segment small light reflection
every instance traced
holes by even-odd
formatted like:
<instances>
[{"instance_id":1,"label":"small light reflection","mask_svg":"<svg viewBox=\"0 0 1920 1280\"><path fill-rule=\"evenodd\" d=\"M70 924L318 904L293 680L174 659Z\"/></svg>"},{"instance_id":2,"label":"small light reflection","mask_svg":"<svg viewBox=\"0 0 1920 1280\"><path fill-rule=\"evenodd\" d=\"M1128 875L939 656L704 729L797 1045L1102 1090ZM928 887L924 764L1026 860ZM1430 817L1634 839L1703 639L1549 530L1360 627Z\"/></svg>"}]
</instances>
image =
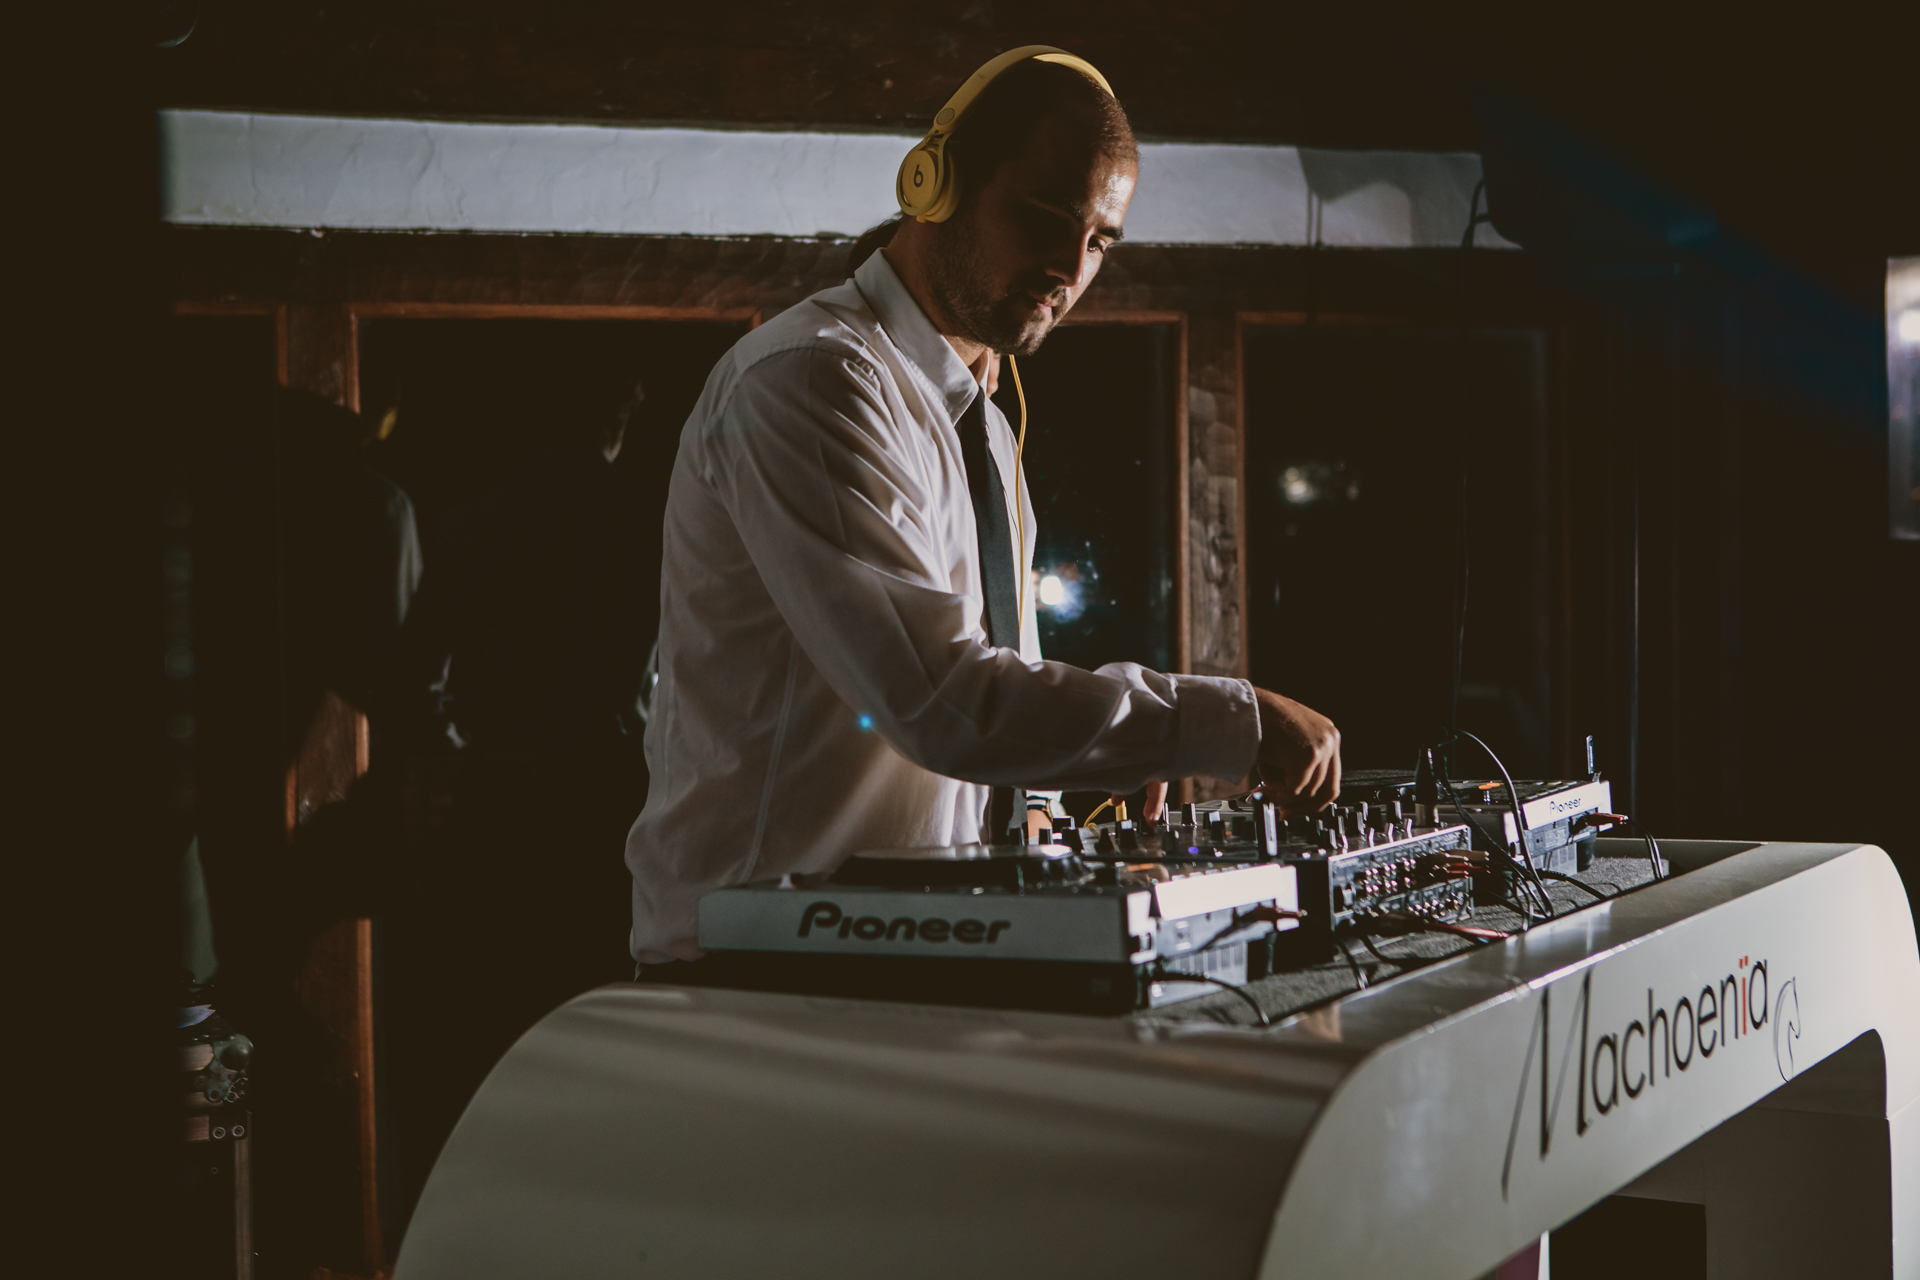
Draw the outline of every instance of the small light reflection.
<instances>
[{"instance_id":1,"label":"small light reflection","mask_svg":"<svg viewBox=\"0 0 1920 1280\"><path fill-rule=\"evenodd\" d=\"M1085 593L1091 586L1079 563L1067 562L1034 570L1034 597L1037 608L1047 612L1055 622L1071 621L1084 612L1086 605Z\"/></svg>"},{"instance_id":2,"label":"small light reflection","mask_svg":"<svg viewBox=\"0 0 1920 1280\"><path fill-rule=\"evenodd\" d=\"M1281 499L1286 505L1297 508L1358 501L1361 495L1361 480L1342 459L1329 462L1310 460L1285 467L1278 476L1278 488Z\"/></svg>"}]
</instances>

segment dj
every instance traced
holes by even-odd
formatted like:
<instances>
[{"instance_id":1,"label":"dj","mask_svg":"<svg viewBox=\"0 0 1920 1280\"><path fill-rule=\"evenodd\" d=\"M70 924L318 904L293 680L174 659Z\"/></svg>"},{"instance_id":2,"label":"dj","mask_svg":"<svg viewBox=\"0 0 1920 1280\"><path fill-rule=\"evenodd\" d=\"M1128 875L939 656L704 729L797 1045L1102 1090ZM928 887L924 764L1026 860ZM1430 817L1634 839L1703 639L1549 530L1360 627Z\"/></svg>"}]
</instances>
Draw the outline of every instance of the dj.
<instances>
[{"instance_id":1,"label":"dj","mask_svg":"<svg viewBox=\"0 0 1920 1280\"><path fill-rule=\"evenodd\" d=\"M1032 354L1088 286L1121 233L1137 177L1138 150L1122 108L1090 64L1042 46L1002 54L968 81L902 165L896 191L907 220L844 284L815 295L744 337L716 367L682 434L666 509L659 672L645 743L652 788L625 855L634 880L633 955L645 965L697 959L696 903L719 886L832 868L855 850L986 842L1014 829L1012 787L1149 789L1148 817L1157 816L1168 780L1197 775L1239 780L1255 770L1286 812L1316 811L1339 793L1339 731L1321 714L1241 680L1155 673L1124 662L1089 671L1043 660L1026 591L1035 524L1011 429L983 387L1000 354Z\"/></svg>"}]
</instances>

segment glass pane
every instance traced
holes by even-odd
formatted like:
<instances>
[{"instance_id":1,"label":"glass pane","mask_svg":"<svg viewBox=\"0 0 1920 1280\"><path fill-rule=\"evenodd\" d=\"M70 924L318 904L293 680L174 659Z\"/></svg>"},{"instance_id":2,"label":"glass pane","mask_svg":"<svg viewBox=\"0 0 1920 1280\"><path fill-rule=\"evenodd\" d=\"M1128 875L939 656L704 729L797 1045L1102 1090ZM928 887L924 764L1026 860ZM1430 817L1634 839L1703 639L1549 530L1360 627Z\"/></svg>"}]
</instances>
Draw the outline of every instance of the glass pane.
<instances>
[{"instance_id":1,"label":"glass pane","mask_svg":"<svg viewBox=\"0 0 1920 1280\"><path fill-rule=\"evenodd\" d=\"M1174 326L1155 324L1066 325L1053 333L1039 352L1020 362L1030 414L1024 466L1036 514L1035 576L1028 588L1046 658L1090 668L1116 661L1135 661L1156 670L1169 670L1173 660L1172 573L1174 546L1174 407L1172 379L1178 334ZM1010 371L1003 369L996 402L1017 432L1020 412Z\"/></svg>"},{"instance_id":2,"label":"glass pane","mask_svg":"<svg viewBox=\"0 0 1920 1280\"><path fill-rule=\"evenodd\" d=\"M1175 655L1173 587L1176 458L1174 380L1178 350L1178 327L1160 324L1085 324L1060 327L1037 354L1020 362L1030 413L1024 467L1036 514L1034 574L1028 585L1045 657L1087 668L1128 660L1162 672L1172 667ZM1017 432L1020 410L1010 370L1003 369L996 401ZM1106 798L1104 794L1072 792L1063 797L1067 812L1081 818Z\"/></svg>"},{"instance_id":3,"label":"glass pane","mask_svg":"<svg viewBox=\"0 0 1920 1280\"><path fill-rule=\"evenodd\" d=\"M429 576L450 516L512 483L534 457L587 419L612 418L637 380L646 395L628 428L614 468L636 513L633 523L650 542L630 551L638 575L633 595L645 636L657 631L661 523L680 432L716 361L747 329L738 323L539 319L382 319L359 324L362 412L373 423L393 414L392 426L371 462L408 492L415 506Z\"/></svg>"},{"instance_id":4,"label":"glass pane","mask_svg":"<svg viewBox=\"0 0 1920 1280\"><path fill-rule=\"evenodd\" d=\"M378 446L376 466L406 489L415 506L428 565L449 511L500 486L566 427L563 417L599 412L616 410L623 389L642 382L646 399L630 425L616 466L635 488L636 498L661 510L681 429L715 362L747 328L743 323L525 319L372 319L359 325L362 414L376 422L395 411L389 436Z\"/></svg>"},{"instance_id":5,"label":"glass pane","mask_svg":"<svg viewBox=\"0 0 1920 1280\"><path fill-rule=\"evenodd\" d=\"M1330 716L1341 728L1348 767L1411 769L1419 748L1445 735L1453 686L1453 583L1460 475L1467 472L1471 557L1459 724L1490 742L1517 776L1544 776L1548 766L1548 511L1544 336L1534 331L1473 332L1405 327L1250 326L1244 331L1251 673L1255 683L1297 698Z\"/></svg>"}]
</instances>

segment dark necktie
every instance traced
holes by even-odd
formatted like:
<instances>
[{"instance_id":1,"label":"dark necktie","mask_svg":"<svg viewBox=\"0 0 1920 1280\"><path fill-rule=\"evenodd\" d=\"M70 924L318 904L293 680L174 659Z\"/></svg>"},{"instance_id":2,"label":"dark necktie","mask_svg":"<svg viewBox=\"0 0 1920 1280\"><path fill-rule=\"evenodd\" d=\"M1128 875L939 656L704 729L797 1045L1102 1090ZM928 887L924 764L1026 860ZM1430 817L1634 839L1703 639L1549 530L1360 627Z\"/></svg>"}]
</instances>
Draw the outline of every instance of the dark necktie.
<instances>
[{"instance_id":1,"label":"dark necktie","mask_svg":"<svg viewBox=\"0 0 1920 1280\"><path fill-rule=\"evenodd\" d=\"M1021 646L1016 557L1009 525L1004 484L988 446L986 427L986 395L983 389L961 416L957 428L977 530L979 563L984 595L984 622L989 644L995 647L1017 649ZM1025 801L1011 787L992 787L985 825L989 841L1005 840L1014 820L1016 803Z\"/></svg>"},{"instance_id":2,"label":"dark necktie","mask_svg":"<svg viewBox=\"0 0 1920 1280\"><path fill-rule=\"evenodd\" d=\"M957 426L977 531L979 559L985 601L984 622L990 645L1018 649L1020 644L1015 552L1008 518L1004 484L988 445L986 426L986 395L982 391L963 414Z\"/></svg>"}]
</instances>

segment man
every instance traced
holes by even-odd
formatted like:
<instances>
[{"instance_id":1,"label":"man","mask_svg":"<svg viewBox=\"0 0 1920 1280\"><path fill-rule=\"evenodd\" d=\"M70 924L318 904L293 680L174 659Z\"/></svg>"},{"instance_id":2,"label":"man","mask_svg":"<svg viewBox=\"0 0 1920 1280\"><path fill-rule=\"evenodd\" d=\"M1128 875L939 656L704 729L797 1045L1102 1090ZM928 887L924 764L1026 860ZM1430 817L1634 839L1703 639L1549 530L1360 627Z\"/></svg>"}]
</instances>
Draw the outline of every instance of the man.
<instances>
[{"instance_id":1,"label":"man","mask_svg":"<svg viewBox=\"0 0 1920 1280\"><path fill-rule=\"evenodd\" d=\"M1076 787L1127 792L1151 783L1150 811L1163 800L1165 781L1195 774L1236 780L1256 769L1287 811L1320 809L1339 791L1339 733L1324 716L1240 680L1158 674L1124 663L1091 672L1040 660L1035 620L1013 585L1030 563L1034 523L1010 428L982 390L998 353L1031 354L1091 282L1121 231L1137 175L1137 148L1120 105L1087 75L1056 63L1027 60L1002 73L966 109L946 148L963 183L959 206L945 222L907 221L845 284L813 296L745 337L716 368L683 433L666 509L659 675L646 741L652 791L627 845L634 886L633 955L645 966L697 959L696 903L718 886L830 868L858 849L964 843L997 837L1004 828L986 815L996 787Z\"/></svg>"}]
</instances>

